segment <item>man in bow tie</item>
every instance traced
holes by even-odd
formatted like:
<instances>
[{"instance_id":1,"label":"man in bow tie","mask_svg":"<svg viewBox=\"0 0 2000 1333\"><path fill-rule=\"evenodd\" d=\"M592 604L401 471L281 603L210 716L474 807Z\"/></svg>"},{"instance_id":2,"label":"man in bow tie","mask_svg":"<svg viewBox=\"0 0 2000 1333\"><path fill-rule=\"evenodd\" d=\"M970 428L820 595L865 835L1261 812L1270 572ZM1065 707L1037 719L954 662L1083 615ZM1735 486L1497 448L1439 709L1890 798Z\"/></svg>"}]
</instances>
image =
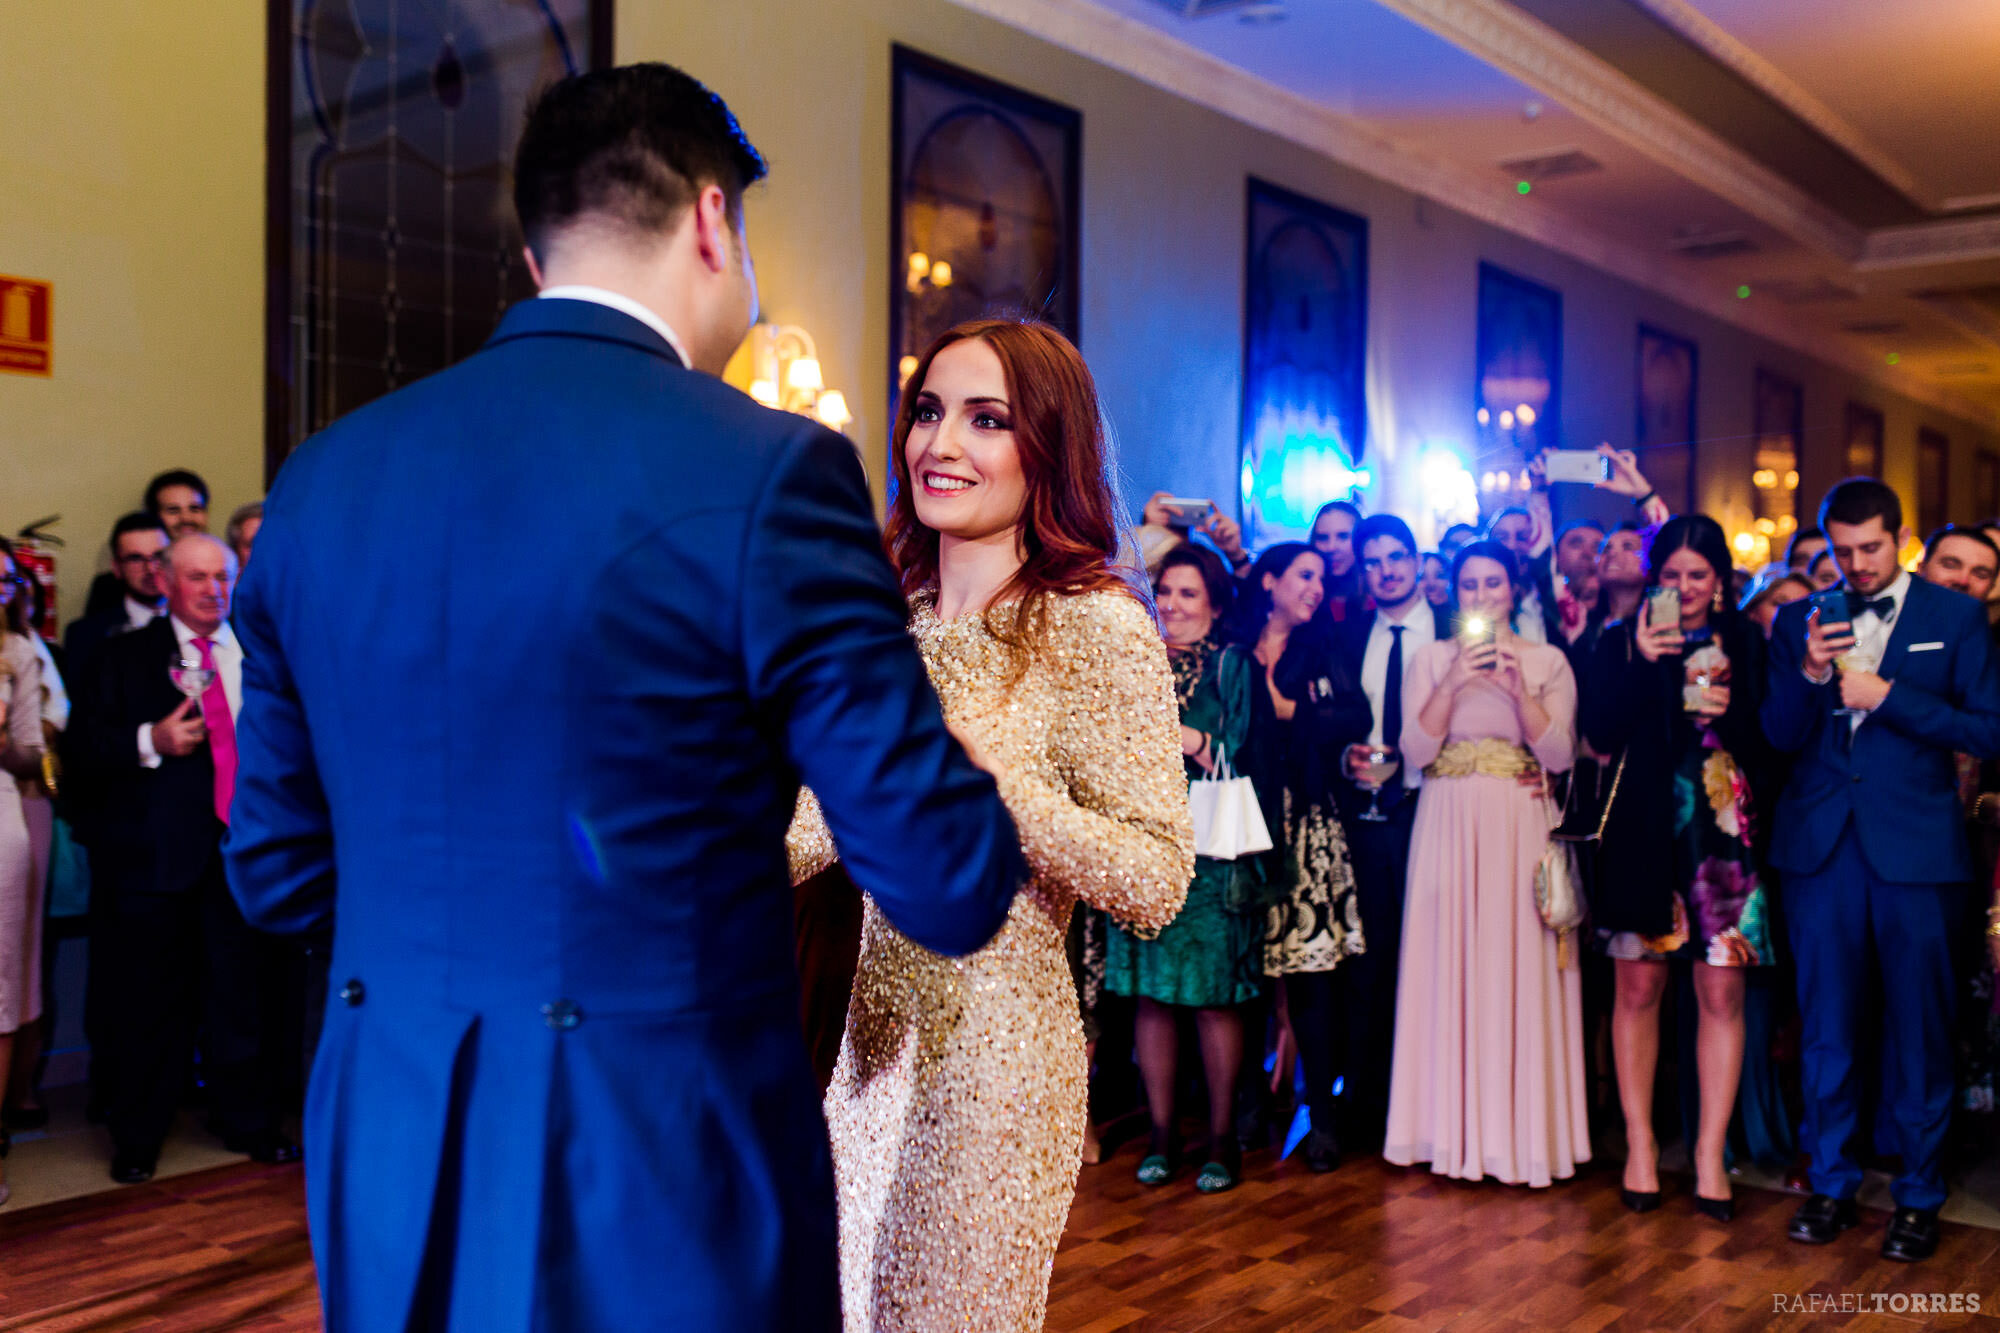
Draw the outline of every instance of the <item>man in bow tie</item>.
<instances>
[{"instance_id":1,"label":"man in bow tie","mask_svg":"<svg viewBox=\"0 0 2000 1333\"><path fill-rule=\"evenodd\" d=\"M83 743L104 783L103 818L91 850L95 880L91 949L93 1026L114 1153L111 1176L122 1184L148 1180L175 1117L199 1030L212 1126L230 1148L271 1164L297 1160L299 1148L277 1130L278 993L284 974L278 945L248 927L227 888L220 846L233 803L236 770L235 719L241 704L242 652L227 621L237 561L221 540L199 533L179 537L167 549L160 574L167 614L106 644L87 707L78 710ZM200 694L184 697L173 676L183 662L210 673Z\"/></svg>"},{"instance_id":2,"label":"man in bow tie","mask_svg":"<svg viewBox=\"0 0 2000 1333\"><path fill-rule=\"evenodd\" d=\"M1763 724L1774 746L1797 756L1795 772L1778 805L1769 859L1779 871L1805 1026L1803 1078L1813 1194L1797 1211L1789 1235L1802 1243L1825 1244L1858 1221L1854 1199L1863 1175L1851 1149L1859 1118L1859 1042L1868 1014L1879 1013L1882 1032L1881 1115L1892 1127L1903 1166L1891 1189L1897 1207L1882 1246L1883 1257L1906 1261L1928 1258L1939 1243L1938 1211L1945 1197L1941 1157L1953 1101L1951 933L1973 872L1955 781L1955 751L1990 757L2000 752L2000 686L1983 607L1969 596L1914 578L1899 566L1898 551L1908 539L1897 494L1878 480L1856 477L1833 488L1819 515L1848 594L1840 621L1824 615L1819 597L1787 605L1775 620Z\"/></svg>"}]
</instances>

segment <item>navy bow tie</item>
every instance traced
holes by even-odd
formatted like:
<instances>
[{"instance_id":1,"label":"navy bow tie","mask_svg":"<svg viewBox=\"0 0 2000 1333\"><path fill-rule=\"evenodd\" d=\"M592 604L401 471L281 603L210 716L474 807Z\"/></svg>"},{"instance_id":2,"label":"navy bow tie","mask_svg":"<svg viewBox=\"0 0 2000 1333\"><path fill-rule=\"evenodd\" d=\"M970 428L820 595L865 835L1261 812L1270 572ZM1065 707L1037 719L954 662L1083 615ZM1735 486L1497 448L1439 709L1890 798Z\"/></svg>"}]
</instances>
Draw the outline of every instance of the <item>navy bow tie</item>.
<instances>
[{"instance_id":1,"label":"navy bow tie","mask_svg":"<svg viewBox=\"0 0 2000 1333\"><path fill-rule=\"evenodd\" d=\"M1866 612L1872 612L1885 622L1893 618L1896 606L1895 598L1886 595L1873 599L1865 599L1861 595L1849 593L1849 602L1850 614L1857 617Z\"/></svg>"}]
</instances>

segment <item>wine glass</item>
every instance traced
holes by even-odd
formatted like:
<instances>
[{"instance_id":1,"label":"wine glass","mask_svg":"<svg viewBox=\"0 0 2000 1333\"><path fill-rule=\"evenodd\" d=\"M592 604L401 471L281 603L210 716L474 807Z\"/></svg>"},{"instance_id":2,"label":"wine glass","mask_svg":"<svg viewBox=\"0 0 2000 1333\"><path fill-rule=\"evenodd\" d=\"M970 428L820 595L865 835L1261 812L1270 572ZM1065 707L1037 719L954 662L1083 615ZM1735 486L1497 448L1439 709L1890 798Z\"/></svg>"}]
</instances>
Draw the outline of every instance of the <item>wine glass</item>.
<instances>
[{"instance_id":1,"label":"wine glass","mask_svg":"<svg viewBox=\"0 0 2000 1333\"><path fill-rule=\"evenodd\" d=\"M177 659L169 669L169 677L174 686L189 700L197 703L216 679L216 670L211 666L203 666L198 658L190 656Z\"/></svg>"},{"instance_id":2,"label":"wine glass","mask_svg":"<svg viewBox=\"0 0 2000 1333\"><path fill-rule=\"evenodd\" d=\"M1370 792L1370 805L1356 816L1359 820L1369 822L1387 822L1388 816L1379 809L1379 795L1398 767L1395 750L1382 746L1372 746L1367 749L1366 776L1355 781Z\"/></svg>"}]
</instances>

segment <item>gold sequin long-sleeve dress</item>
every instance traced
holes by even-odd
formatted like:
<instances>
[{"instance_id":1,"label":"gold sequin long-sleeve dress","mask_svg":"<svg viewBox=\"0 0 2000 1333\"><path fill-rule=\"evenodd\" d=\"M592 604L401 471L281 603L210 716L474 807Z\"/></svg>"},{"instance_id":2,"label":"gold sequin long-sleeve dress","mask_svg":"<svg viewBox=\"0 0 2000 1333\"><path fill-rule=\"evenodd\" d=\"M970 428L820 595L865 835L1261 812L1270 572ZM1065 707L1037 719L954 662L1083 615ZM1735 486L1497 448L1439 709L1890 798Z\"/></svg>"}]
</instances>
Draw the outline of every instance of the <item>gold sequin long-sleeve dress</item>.
<instances>
[{"instance_id":1,"label":"gold sequin long-sleeve dress","mask_svg":"<svg viewBox=\"0 0 2000 1333\"><path fill-rule=\"evenodd\" d=\"M1086 1045L1063 940L1072 909L1080 899L1145 936L1155 934L1180 910L1193 869L1193 842L1170 669L1157 628L1138 602L1121 592L1058 598L1050 610L1046 644L1010 688L1006 650L976 614L940 621L930 594L915 599L911 626L948 719L989 753L1034 875L994 939L971 956L947 958L906 940L868 901L855 985L837 1068L825 1102L838 1188L844 1319L849 1333L1039 1330L1043 1323L1051 1265L1074 1193L1086 1116ZM790 838L795 879L817 872L837 855L809 800Z\"/></svg>"}]
</instances>

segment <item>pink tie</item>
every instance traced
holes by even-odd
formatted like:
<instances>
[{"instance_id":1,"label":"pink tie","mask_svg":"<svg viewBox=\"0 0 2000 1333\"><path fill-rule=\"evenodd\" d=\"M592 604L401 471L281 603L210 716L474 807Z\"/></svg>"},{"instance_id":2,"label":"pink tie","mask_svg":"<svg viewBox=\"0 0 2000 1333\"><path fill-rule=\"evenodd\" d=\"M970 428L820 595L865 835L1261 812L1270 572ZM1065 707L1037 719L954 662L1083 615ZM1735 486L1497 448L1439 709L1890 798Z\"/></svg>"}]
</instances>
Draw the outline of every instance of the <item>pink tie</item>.
<instances>
[{"instance_id":1,"label":"pink tie","mask_svg":"<svg viewBox=\"0 0 2000 1333\"><path fill-rule=\"evenodd\" d=\"M213 656L213 639L197 636L194 640L200 651L200 666L217 673L201 697L201 712L208 732L214 766L215 813L224 824L228 824L236 777L237 751L234 725L223 684Z\"/></svg>"}]
</instances>

